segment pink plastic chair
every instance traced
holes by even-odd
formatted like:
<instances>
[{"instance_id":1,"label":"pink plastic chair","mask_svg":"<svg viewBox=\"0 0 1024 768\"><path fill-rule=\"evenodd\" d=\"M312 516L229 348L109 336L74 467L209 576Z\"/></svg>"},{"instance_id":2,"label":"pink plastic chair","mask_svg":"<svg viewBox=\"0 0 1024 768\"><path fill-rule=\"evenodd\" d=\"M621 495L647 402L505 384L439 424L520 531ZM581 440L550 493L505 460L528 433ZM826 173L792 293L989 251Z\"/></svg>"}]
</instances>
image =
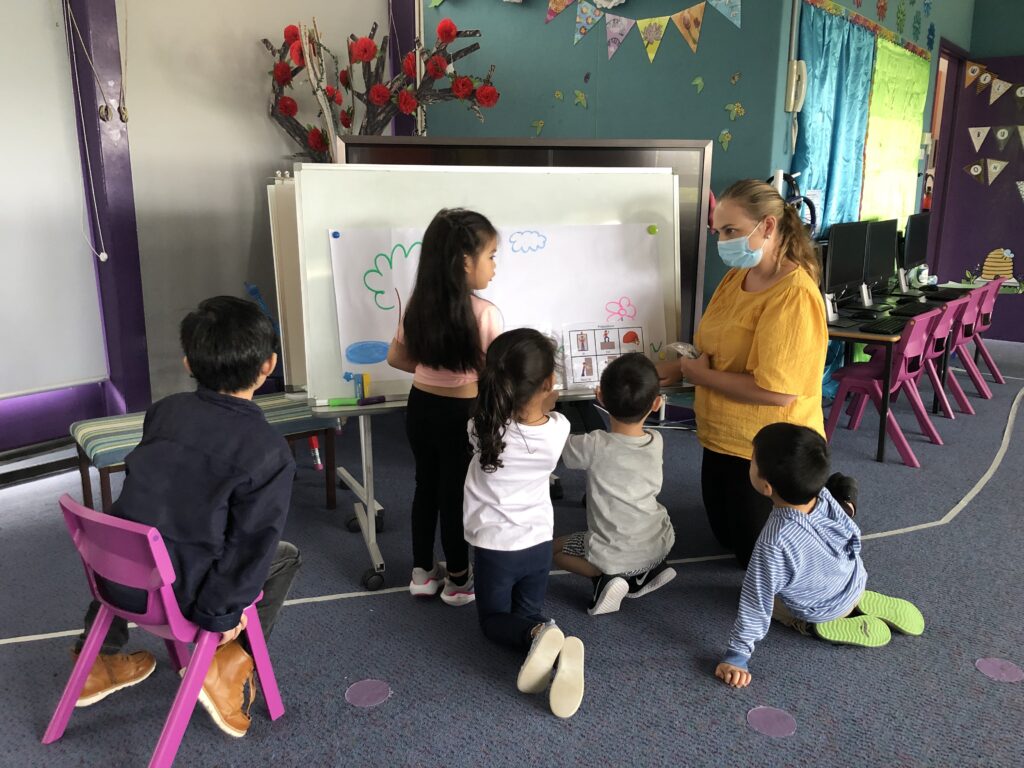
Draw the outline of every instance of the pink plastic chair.
<instances>
[{"instance_id":1,"label":"pink plastic chair","mask_svg":"<svg viewBox=\"0 0 1024 768\"><path fill-rule=\"evenodd\" d=\"M922 431L933 443L941 445L942 440L927 414L916 384L923 366L924 356L931 337L931 331L942 313L940 308L910 319L901 333L901 337L893 350L892 375L890 383L890 394L902 391L906 393ZM847 396L852 393L855 397L848 429L858 429L869 397L881 413L883 404L884 359L877 356L873 360L863 363L855 363L837 370L833 375L840 385L826 424L826 437L830 442L838 423ZM921 466L891 410L886 415L886 431L906 465L916 468Z\"/></svg>"},{"instance_id":2,"label":"pink plastic chair","mask_svg":"<svg viewBox=\"0 0 1024 768\"><path fill-rule=\"evenodd\" d=\"M985 332L991 327L994 308L1001 286L1006 279L1003 277L998 277L988 282L984 289L984 293L979 312L979 317L975 325L974 342L976 347L975 364L979 355L984 361L997 384L1005 384L1005 379L984 344L981 334Z\"/></svg>"},{"instance_id":3,"label":"pink plastic chair","mask_svg":"<svg viewBox=\"0 0 1024 768\"><path fill-rule=\"evenodd\" d=\"M983 286L970 291L967 295L969 300L963 312L953 326L950 344L950 359L955 354L967 373L979 396L985 399L991 399L993 395L976 364L968 345L975 337L977 324L980 317L982 303L986 295L987 287ZM947 379L952 389L956 380L951 366L947 371Z\"/></svg>"},{"instance_id":4,"label":"pink plastic chair","mask_svg":"<svg viewBox=\"0 0 1024 768\"><path fill-rule=\"evenodd\" d=\"M172 588L175 576L163 539L157 529L87 509L65 494L59 501L69 532L81 557L92 594L101 605L56 710L41 741L46 745L61 738L114 616L119 616L164 639L175 670L187 668L149 764L150 768L166 768L172 765L220 638L220 633L203 630L182 616ZM251 604L244 611L248 621L246 632L271 719L275 720L285 713L255 606ZM127 612L105 600L97 587L96 576L115 583L148 592L146 613ZM196 644L190 654L189 643Z\"/></svg>"}]
</instances>

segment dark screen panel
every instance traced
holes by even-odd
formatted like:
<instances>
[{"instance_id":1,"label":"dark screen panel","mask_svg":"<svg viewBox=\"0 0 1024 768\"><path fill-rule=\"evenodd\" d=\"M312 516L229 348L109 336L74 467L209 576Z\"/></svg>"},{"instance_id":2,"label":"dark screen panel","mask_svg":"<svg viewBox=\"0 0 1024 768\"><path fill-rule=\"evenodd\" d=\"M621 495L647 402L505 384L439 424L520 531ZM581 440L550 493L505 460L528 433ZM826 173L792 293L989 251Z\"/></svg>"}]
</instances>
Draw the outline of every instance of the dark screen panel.
<instances>
[{"instance_id":1,"label":"dark screen panel","mask_svg":"<svg viewBox=\"0 0 1024 768\"><path fill-rule=\"evenodd\" d=\"M869 222L868 226L867 243L863 280L867 285L874 285L888 280L894 275L896 267L897 239L897 219Z\"/></svg>"},{"instance_id":2,"label":"dark screen panel","mask_svg":"<svg viewBox=\"0 0 1024 768\"><path fill-rule=\"evenodd\" d=\"M922 212L908 217L900 266L907 270L926 263L930 216L929 212Z\"/></svg>"},{"instance_id":3,"label":"dark screen panel","mask_svg":"<svg viewBox=\"0 0 1024 768\"><path fill-rule=\"evenodd\" d=\"M833 225L830 229L826 261L826 292L840 294L861 284L863 276L868 226L868 222L853 222Z\"/></svg>"},{"instance_id":4,"label":"dark screen panel","mask_svg":"<svg viewBox=\"0 0 1024 768\"><path fill-rule=\"evenodd\" d=\"M702 309L707 211L710 188L711 142L639 140L579 141L505 139L434 139L427 137L357 137L345 138L346 161L350 163L373 164L419 165L632 168L659 167L670 168L679 178L681 313L680 340L691 340Z\"/></svg>"}]
</instances>

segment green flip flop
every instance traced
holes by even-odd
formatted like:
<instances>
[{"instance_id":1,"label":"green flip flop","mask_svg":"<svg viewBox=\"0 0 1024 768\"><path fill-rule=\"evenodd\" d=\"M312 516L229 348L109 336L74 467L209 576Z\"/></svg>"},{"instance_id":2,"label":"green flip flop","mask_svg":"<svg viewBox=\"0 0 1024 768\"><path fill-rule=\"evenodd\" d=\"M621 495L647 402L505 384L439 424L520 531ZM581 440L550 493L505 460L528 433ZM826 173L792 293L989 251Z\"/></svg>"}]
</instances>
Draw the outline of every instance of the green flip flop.
<instances>
[{"instance_id":1,"label":"green flip flop","mask_svg":"<svg viewBox=\"0 0 1024 768\"><path fill-rule=\"evenodd\" d=\"M874 648L888 644L891 638L891 633L888 626L881 619L867 615L842 618L814 625L814 633L820 638L832 643Z\"/></svg>"},{"instance_id":2,"label":"green flip flop","mask_svg":"<svg viewBox=\"0 0 1024 768\"><path fill-rule=\"evenodd\" d=\"M925 620L919 609L907 600L888 596L875 592L865 590L857 606L860 611L867 615L879 618L894 630L907 635L918 636L923 633L925 626Z\"/></svg>"}]
</instances>

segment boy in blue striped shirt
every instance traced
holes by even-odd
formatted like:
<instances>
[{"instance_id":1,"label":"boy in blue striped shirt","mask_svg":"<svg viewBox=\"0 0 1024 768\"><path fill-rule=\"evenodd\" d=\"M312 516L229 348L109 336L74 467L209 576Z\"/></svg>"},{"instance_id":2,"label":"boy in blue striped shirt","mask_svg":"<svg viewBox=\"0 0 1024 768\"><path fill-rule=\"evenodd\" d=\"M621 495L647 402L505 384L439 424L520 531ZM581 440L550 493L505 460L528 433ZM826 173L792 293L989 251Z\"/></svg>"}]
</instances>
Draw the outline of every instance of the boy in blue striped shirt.
<instances>
[{"instance_id":1,"label":"boy in blue striped shirt","mask_svg":"<svg viewBox=\"0 0 1024 768\"><path fill-rule=\"evenodd\" d=\"M752 677L747 667L755 646L767 633L771 619L834 643L879 648L891 639L890 627L905 634L921 635L925 622L919 610L907 601L864 590L867 576L860 554L861 546L860 530L826 486L836 481L829 477L829 447L820 434L808 428L780 422L764 428L754 437L750 479L756 490L772 499L774 507L755 545L743 583L737 617L729 641L727 653L714 674L731 687L747 687Z\"/></svg>"}]
</instances>

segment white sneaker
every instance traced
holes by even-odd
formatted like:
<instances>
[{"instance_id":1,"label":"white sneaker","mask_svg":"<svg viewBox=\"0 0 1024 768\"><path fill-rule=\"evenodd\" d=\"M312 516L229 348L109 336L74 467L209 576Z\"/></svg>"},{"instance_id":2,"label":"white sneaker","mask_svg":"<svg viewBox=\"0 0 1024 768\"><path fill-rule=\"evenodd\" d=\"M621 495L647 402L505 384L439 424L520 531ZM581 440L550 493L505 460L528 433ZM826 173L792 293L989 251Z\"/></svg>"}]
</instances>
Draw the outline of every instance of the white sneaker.
<instances>
[{"instance_id":1,"label":"white sneaker","mask_svg":"<svg viewBox=\"0 0 1024 768\"><path fill-rule=\"evenodd\" d=\"M562 649L565 638L563 633L554 622L549 622L540 629L534 637L530 649L517 677L517 687L520 692L533 694L540 693L547 689L555 663Z\"/></svg>"},{"instance_id":2,"label":"white sneaker","mask_svg":"<svg viewBox=\"0 0 1024 768\"><path fill-rule=\"evenodd\" d=\"M474 580L472 570L470 570L467 575L466 583L459 585L454 584L449 577L446 576L441 596L442 601L451 606L461 606L475 601L475 593Z\"/></svg>"},{"instance_id":3,"label":"white sneaker","mask_svg":"<svg viewBox=\"0 0 1024 768\"><path fill-rule=\"evenodd\" d=\"M557 668L549 690L549 705L552 713L563 719L572 717L581 705L585 689L584 676L584 645L577 637L566 637L558 659Z\"/></svg>"},{"instance_id":4,"label":"white sneaker","mask_svg":"<svg viewBox=\"0 0 1024 768\"><path fill-rule=\"evenodd\" d=\"M427 571L421 568L414 567L409 587L410 594L417 597L431 597L437 594L441 589L446 577L445 563L435 563L431 570Z\"/></svg>"}]
</instances>

